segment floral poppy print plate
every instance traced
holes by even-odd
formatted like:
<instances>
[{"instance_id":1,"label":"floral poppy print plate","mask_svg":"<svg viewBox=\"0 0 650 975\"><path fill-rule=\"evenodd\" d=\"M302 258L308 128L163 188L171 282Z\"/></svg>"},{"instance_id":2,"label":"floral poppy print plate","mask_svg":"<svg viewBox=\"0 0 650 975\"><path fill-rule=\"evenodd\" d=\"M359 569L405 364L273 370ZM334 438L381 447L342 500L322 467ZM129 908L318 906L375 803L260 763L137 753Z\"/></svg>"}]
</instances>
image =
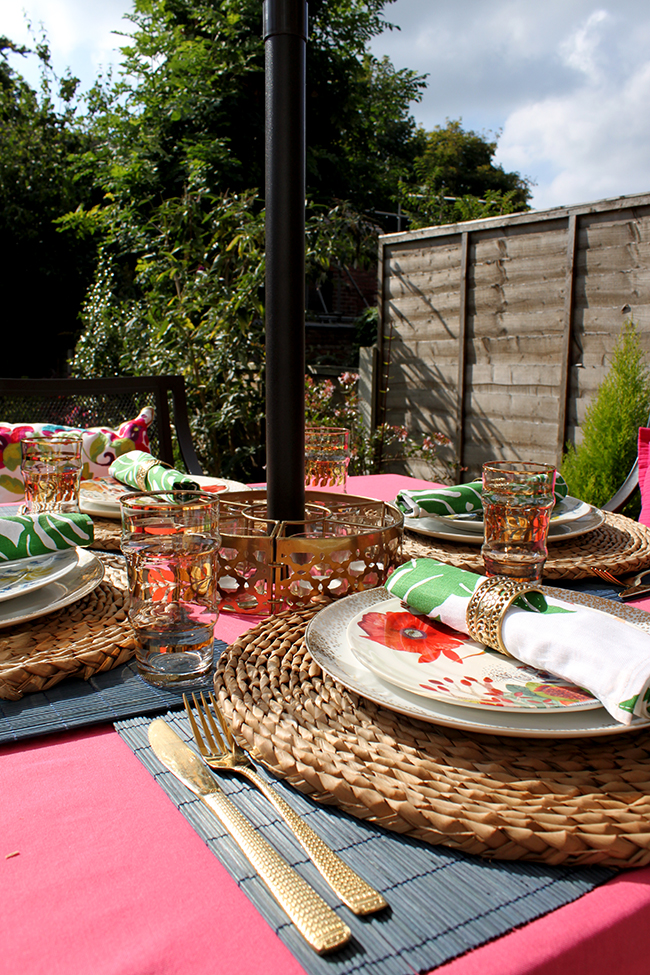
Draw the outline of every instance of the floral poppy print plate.
<instances>
[{"instance_id":1,"label":"floral poppy print plate","mask_svg":"<svg viewBox=\"0 0 650 975\"><path fill-rule=\"evenodd\" d=\"M380 678L416 695L464 707L497 709L503 711L537 710L544 711L587 710L602 707L601 703L589 693L562 679L482 646L464 634L425 616L413 613L396 597L377 607L361 612L349 623L347 634L352 651L361 663Z\"/></svg>"},{"instance_id":2,"label":"floral poppy print plate","mask_svg":"<svg viewBox=\"0 0 650 975\"><path fill-rule=\"evenodd\" d=\"M314 662L338 685L378 706L412 719L474 733L540 738L592 737L633 732L650 727L650 721L635 717L630 725L624 725L617 721L602 707L585 711L520 710L508 713L501 708L458 707L444 700L435 700L411 693L383 680L361 663L350 647L347 633L350 622L362 612L374 611L393 598L383 587L359 592L335 601L316 614L308 624L305 634L305 645ZM607 612L650 632L650 614L623 603L616 603L589 593L571 592L571 601ZM544 587L544 591L560 598L567 598L566 590Z\"/></svg>"}]
</instances>

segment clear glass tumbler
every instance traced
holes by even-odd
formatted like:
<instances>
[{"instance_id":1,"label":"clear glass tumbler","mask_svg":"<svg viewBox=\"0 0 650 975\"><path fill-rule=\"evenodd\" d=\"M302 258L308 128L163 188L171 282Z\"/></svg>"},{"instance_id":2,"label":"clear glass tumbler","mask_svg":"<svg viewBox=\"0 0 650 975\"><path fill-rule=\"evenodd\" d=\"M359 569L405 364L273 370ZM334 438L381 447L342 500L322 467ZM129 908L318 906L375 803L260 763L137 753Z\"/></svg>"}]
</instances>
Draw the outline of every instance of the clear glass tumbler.
<instances>
[{"instance_id":1,"label":"clear glass tumbler","mask_svg":"<svg viewBox=\"0 0 650 975\"><path fill-rule=\"evenodd\" d=\"M217 520L217 501L215 497L201 492L174 491L170 492L138 492L120 498L122 521L122 550L127 560L130 596L129 618L137 636L136 659L140 674L150 683L160 686L184 686L199 680L210 671L213 661L214 627L218 619L217 556L220 544Z\"/></svg>"},{"instance_id":2,"label":"clear glass tumbler","mask_svg":"<svg viewBox=\"0 0 650 975\"><path fill-rule=\"evenodd\" d=\"M44 512L62 513L79 511L79 493L82 464L82 435L56 434L50 437L38 437L21 440L21 471L24 483L25 497L24 512L38 514Z\"/></svg>"},{"instance_id":3,"label":"clear glass tumbler","mask_svg":"<svg viewBox=\"0 0 650 975\"><path fill-rule=\"evenodd\" d=\"M550 519L555 502L554 491L556 472L555 466L531 462L494 461L483 465L482 499L484 511L485 535L482 554L487 574L504 576L527 581L541 581L543 567L548 555L547 542Z\"/></svg>"},{"instance_id":4,"label":"clear glass tumbler","mask_svg":"<svg viewBox=\"0 0 650 975\"><path fill-rule=\"evenodd\" d=\"M350 460L349 432L346 428L307 426L305 432L305 484L307 488L346 491L348 467Z\"/></svg>"}]
</instances>

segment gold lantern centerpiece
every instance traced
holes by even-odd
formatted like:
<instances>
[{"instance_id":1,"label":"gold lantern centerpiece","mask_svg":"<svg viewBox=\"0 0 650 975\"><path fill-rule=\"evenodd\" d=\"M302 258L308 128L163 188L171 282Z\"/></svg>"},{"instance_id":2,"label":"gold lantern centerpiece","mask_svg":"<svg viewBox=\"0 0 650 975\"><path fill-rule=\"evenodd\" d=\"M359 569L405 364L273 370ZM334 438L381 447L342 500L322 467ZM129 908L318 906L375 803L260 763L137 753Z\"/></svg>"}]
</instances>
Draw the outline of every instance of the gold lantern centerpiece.
<instances>
[{"instance_id":1,"label":"gold lantern centerpiece","mask_svg":"<svg viewBox=\"0 0 650 975\"><path fill-rule=\"evenodd\" d=\"M218 556L218 583L222 611L268 615L290 608L302 609L317 600L333 599L383 585L393 568L400 564L404 517L395 505L373 499L313 490L306 492L304 518L299 521L277 521L269 517L265 489L230 493L219 499L219 523L221 545Z\"/></svg>"}]
</instances>

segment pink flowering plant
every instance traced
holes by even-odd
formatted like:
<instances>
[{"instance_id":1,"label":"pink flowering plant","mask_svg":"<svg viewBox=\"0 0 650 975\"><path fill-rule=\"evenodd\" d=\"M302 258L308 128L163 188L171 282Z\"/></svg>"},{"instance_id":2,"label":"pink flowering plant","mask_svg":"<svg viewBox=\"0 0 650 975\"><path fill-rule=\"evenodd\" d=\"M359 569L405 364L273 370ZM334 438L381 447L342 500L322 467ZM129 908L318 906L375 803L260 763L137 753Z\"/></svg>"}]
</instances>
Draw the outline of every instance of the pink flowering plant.
<instances>
[{"instance_id":1,"label":"pink flowering plant","mask_svg":"<svg viewBox=\"0 0 650 975\"><path fill-rule=\"evenodd\" d=\"M317 381L308 375L305 380L305 400L306 424L313 425L346 427L350 432L350 448L351 454L349 474L354 475L382 473L385 463L415 458L425 461L438 480L454 481L455 475L454 459L448 460L441 458L439 449L452 447L450 439L442 433L436 432L425 436L420 440L411 437L406 427L383 423L373 430L368 430L359 411L358 388L358 373L346 372L339 376L336 383L329 379Z\"/></svg>"}]
</instances>

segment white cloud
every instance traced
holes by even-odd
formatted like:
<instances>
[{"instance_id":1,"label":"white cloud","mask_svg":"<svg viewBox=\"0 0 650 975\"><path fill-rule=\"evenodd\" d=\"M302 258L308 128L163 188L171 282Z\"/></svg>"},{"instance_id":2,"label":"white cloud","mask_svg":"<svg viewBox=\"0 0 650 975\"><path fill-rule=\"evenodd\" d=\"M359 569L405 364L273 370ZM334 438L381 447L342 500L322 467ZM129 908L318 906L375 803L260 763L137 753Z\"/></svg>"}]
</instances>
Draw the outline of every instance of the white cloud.
<instances>
[{"instance_id":1,"label":"white cloud","mask_svg":"<svg viewBox=\"0 0 650 975\"><path fill-rule=\"evenodd\" d=\"M123 41L112 32L125 29L129 25L122 18L132 7L130 0L27 0L22 4L13 0L0 0L0 32L15 42L32 48L44 28L51 49L53 65L57 74L62 75L68 67L82 80L82 87L90 88L100 69L119 62L118 48ZM10 63L34 86L38 80L38 67L36 58L23 58L13 55ZM33 29L31 34L28 28L28 21Z\"/></svg>"},{"instance_id":2,"label":"white cloud","mask_svg":"<svg viewBox=\"0 0 650 975\"><path fill-rule=\"evenodd\" d=\"M589 79L594 82L598 81L601 75L598 53L601 41L601 37L598 28L610 19L606 10L598 10L591 14L585 23L560 45L560 52L563 56L566 64L581 72Z\"/></svg>"},{"instance_id":3,"label":"white cloud","mask_svg":"<svg viewBox=\"0 0 650 975\"><path fill-rule=\"evenodd\" d=\"M534 190L533 205L538 208L591 201L612 196L650 191L650 129L647 124L650 99L650 61L642 47L630 39L625 59L613 59L613 67L606 66L613 53L605 48L607 33L603 28L611 25L611 19L605 11L595 11L582 26L559 45L559 53L577 73L577 84L564 94L531 101L509 114L504 124L496 159L505 167L535 176L535 168L545 175Z\"/></svg>"}]
</instances>

